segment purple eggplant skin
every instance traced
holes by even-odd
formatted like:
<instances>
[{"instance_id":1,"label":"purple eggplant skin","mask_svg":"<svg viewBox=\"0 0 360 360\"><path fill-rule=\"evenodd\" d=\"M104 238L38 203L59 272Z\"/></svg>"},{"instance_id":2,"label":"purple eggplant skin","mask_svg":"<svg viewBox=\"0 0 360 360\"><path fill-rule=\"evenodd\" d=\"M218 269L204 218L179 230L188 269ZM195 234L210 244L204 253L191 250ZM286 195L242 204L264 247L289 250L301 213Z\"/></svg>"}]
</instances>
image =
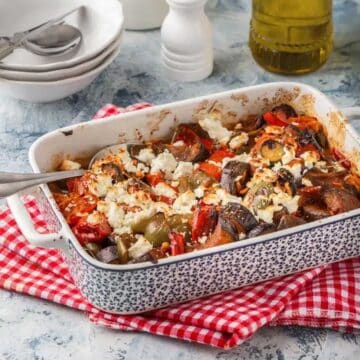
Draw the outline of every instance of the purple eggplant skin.
<instances>
[{"instance_id":1,"label":"purple eggplant skin","mask_svg":"<svg viewBox=\"0 0 360 360\"><path fill-rule=\"evenodd\" d=\"M302 210L304 214L305 219L315 221L313 220L318 220L332 215L324 205L315 203L309 203L304 205L303 204Z\"/></svg>"},{"instance_id":2,"label":"purple eggplant skin","mask_svg":"<svg viewBox=\"0 0 360 360\"><path fill-rule=\"evenodd\" d=\"M307 222L303 219L295 216L293 215L287 214L282 216L278 225L277 230L280 230L289 228L300 225L304 224Z\"/></svg>"},{"instance_id":3,"label":"purple eggplant skin","mask_svg":"<svg viewBox=\"0 0 360 360\"><path fill-rule=\"evenodd\" d=\"M234 161L229 161L223 169L220 183L222 188L229 192L230 194L235 195L239 195L239 191L243 189L248 181L250 176L250 165L244 162Z\"/></svg>"},{"instance_id":4,"label":"purple eggplant skin","mask_svg":"<svg viewBox=\"0 0 360 360\"><path fill-rule=\"evenodd\" d=\"M245 207L238 203L234 203L230 202L221 210L219 215L220 219L224 222L228 222L234 229L237 234L246 234L259 224L258 222L252 213Z\"/></svg>"},{"instance_id":5,"label":"purple eggplant skin","mask_svg":"<svg viewBox=\"0 0 360 360\"><path fill-rule=\"evenodd\" d=\"M136 156L138 156L141 150L142 150L148 147L144 144L127 144L127 150L131 158L136 159Z\"/></svg>"},{"instance_id":6,"label":"purple eggplant skin","mask_svg":"<svg viewBox=\"0 0 360 360\"><path fill-rule=\"evenodd\" d=\"M265 123L265 122L262 116L258 116L254 117L255 116L250 116L246 119L241 119L239 122L239 124L241 124L240 130L248 133L260 129Z\"/></svg>"},{"instance_id":7,"label":"purple eggplant skin","mask_svg":"<svg viewBox=\"0 0 360 360\"><path fill-rule=\"evenodd\" d=\"M266 234L270 233L276 230L275 226L272 224L265 223L261 223L254 227L248 234L248 238L250 238Z\"/></svg>"},{"instance_id":8,"label":"purple eggplant skin","mask_svg":"<svg viewBox=\"0 0 360 360\"><path fill-rule=\"evenodd\" d=\"M290 195L293 196L295 195L297 189L296 182L294 177L290 171L284 168L280 168L278 172L277 171L278 177L278 184L281 188L284 191Z\"/></svg>"},{"instance_id":9,"label":"purple eggplant skin","mask_svg":"<svg viewBox=\"0 0 360 360\"><path fill-rule=\"evenodd\" d=\"M174 156L177 161L182 161L195 163L204 161L208 158L209 154L208 150L205 147L201 142L199 142L194 144L181 146L167 145L167 148L172 155Z\"/></svg>"},{"instance_id":10,"label":"purple eggplant skin","mask_svg":"<svg viewBox=\"0 0 360 360\"><path fill-rule=\"evenodd\" d=\"M293 107L287 104L283 104L276 106L270 111L281 118L285 117L287 119L291 117L297 117L297 114Z\"/></svg>"},{"instance_id":11,"label":"purple eggplant skin","mask_svg":"<svg viewBox=\"0 0 360 360\"><path fill-rule=\"evenodd\" d=\"M105 263L110 263L114 264L115 263L119 263L118 253L117 250L117 246L113 245L104 248L97 253L96 256L97 257L99 261L101 261Z\"/></svg>"},{"instance_id":12,"label":"purple eggplant skin","mask_svg":"<svg viewBox=\"0 0 360 360\"><path fill-rule=\"evenodd\" d=\"M347 175L347 171L331 172L326 173L315 167L314 167L309 170L303 175L304 178L310 180L314 186L332 187L336 184L343 183L344 181L345 176Z\"/></svg>"},{"instance_id":13,"label":"purple eggplant skin","mask_svg":"<svg viewBox=\"0 0 360 360\"><path fill-rule=\"evenodd\" d=\"M328 209L332 214L336 214L345 212L353 210L360 208L360 201L354 194L349 191L345 189L331 187L327 187L323 189L321 196Z\"/></svg>"}]
</instances>

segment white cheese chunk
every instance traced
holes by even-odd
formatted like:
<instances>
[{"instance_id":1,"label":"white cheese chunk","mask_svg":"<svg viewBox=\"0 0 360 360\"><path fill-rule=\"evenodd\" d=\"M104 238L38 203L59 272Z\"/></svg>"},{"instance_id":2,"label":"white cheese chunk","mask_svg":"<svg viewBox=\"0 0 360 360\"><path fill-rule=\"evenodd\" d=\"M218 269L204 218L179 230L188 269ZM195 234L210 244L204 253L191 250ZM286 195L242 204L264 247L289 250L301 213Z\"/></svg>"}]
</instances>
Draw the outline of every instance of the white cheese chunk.
<instances>
[{"instance_id":1,"label":"white cheese chunk","mask_svg":"<svg viewBox=\"0 0 360 360\"><path fill-rule=\"evenodd\" d=\"M192 213L192 209L197 203L195 195L191 190L189 190L185 192L181 194L180 194L173 204L173 209L176 213L181 214L190 214Z\"/></svg>"},{"instance_id":2,"label":"white cheese chunk","mask_svg":"<svg viewBox=\"0 0 360 360\"><path fill-rule=\"evenodd\" d=\"M153 173L163 172L168 179L171 178L172 173L174 172L177 166L178 165L176 160L172 154L166 150L164 152L160 153L157 157L152 160L151 165L151 173L155 174Z\"/></svg>"},{"instance_id":3,"label":"white cheese chunk","mask_svg":"<svg viewBox=\"0 0 360 360\"><path fill-rule=\"evenodd\" d=\"M99 197L104 197L113 185L112 182L112 178L110 175L104 174L95 174L97 175L92 178L89 180L88 185L90 192L91 192Z\"/></svg>"},{"instance_id":4,"label":"white cheese chunk","mask_svg":"<svg viewBox=\"0 0 360 360\"><path fill-rule=\"evenodd\" d=\"M140 257L150 251L153 247L149 241L143 236L139 236L136 242L130 247L128 251L130 258L134 259Z\"/></svg>"},{"instance_id":5,"label":"white cheese chunk","mask_svg":"<svg viewBox=\"0 0 360 360\"><path fill-rule=\"evenodd\" d=\"M304 159L304 163L306 168L310 169L315 166L315 165L320 159L318 152L312 151L307 151L300 155L301 158Z\"/></svg>"},{"instance_id":6,"label":"white cheese chunk","mask_svg":"<svg viewBox=\"0 0 360 360\"><path fill-rule=\"evenodd\" d=\"M155 194L159 196L164 196L172 199L176 197L177 196L177 192L170 186L164 182L161 182L157 184L154 189Z\"/></svg>"},{"instance_id":7,"label":"white cheese chunk","mask_svg":"<svg viewBox=\"0 0 360 360\"><path fill-rule=\"evenodd\" d=\"M281 206L272 205L270 205L265 208L266 209L258 209L257 212L257 217L267 223L273 223L273 220L274 212L280 211L282 208Z\"/></svg>"},{"instance_id":8,"label":"white cheese chunk","mask_svg":"<svg viewBox=\"0 0 360 360\"><path fill-rule=\"evenodd\" d=\"M224 127L223 128L221 121L217 119L209 117L207 117L199 121L200 126L206 131L207 131L210 137L211 138L218 141L219 142L224 144L227 143L232 134L233 133Z\"/></svg>"},{"instance_id":9,"label":"white cheese chunk","mask_svg":"<svg viewBox=\"0 0 360 360\"><path fill-rule=\"evenodd\" d=\"M249 139L249 137L247 133L246 132L242 132L238 135L237 135L231 139L229 143L229 147L234 150L235 150L248 143Z\"/></svg>"},{"instance_id":10,"label":"white cheese chunk","mask_svg":"<svg viewBox=\"0 0 360 360\"><path fill-rule=\"evenodd\" d=\"M186 162L180 161L177 166L175 170L173 175L173 179L176 180L183 176L190 176L193 172L193 164L190 162Z\"/></svg>"},{"instance_id":11,"label":"white cheese chunk","mask_svg":"<svg viewBox=\"0 0 360 360\"><path fill-rule=\"evenodd\" d=\"M285 146L284 147L284 155L282 157L281 161L283 165L285 165L287 164L295 158L295 149L293 147Z\"/></svg>"},{"instance_id":12,"label":"white cheese chunk","mask_svg":"<svg viewBox=\"0 0 360 360\"><path fill-rule=\"evenodd\" d=\"M141 149L139 153L136 157L138 160L148 165L150 165L152 161L155 157L155 155L152 149L150 148L143 148L145 149Z\"/></svg>"},{"instance_id":13,"label":"white cheese chunk","mask_svg":"<svg viewBox=\"0 0 360 360\"><path fill-rule=\"evenodd\" d=\"M296 195L297 196L292 197L286 193L282 192L278 192L280 193L274 194L271 197L272 200L274 205L277 206L281 205L283 206L287 209L290 214L297 211L298 209L298 203L300 196Z\"/></svg>"}]
</instances>

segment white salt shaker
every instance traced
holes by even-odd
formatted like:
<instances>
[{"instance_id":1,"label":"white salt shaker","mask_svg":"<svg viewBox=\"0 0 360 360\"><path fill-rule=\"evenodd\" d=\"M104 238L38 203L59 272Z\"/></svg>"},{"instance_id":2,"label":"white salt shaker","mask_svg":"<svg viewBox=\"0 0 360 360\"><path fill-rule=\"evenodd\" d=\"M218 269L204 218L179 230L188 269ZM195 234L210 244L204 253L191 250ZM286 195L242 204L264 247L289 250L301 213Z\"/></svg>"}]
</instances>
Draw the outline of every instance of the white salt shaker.
<instances>
[{"instance_id":1,"label":"white salt shaker","mask_svg":"<svg viewBox=\"0 0 360 360\"><path fill-rule=\"evenodd\" d=\"M211 25L204 11L207 0L167 0L170 8L169 12L163 23L161 31L162 47L162 60L166 75L171 79L179 81L196 81L201 80L207 77L212 73L213 67L213 46Z\"/></svg>"}]
</instances>

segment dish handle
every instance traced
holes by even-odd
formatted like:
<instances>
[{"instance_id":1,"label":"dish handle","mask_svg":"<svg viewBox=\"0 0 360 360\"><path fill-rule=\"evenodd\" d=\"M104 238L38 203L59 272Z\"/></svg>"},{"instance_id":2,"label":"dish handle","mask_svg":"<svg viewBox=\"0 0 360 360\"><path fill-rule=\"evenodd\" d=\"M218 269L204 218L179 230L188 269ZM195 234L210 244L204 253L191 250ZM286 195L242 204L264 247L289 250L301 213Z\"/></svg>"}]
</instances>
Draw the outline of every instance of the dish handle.
<instances>
[{"instance_id":1,"label":"dish handle","mask_svg":"<svg viewBox=\"0 0 360 360\"><path fill-rule=\"evenodd\" d=\"M342 112L345 117L349 120L360 120L360 106L356 107L349 107L341 109Z\"/></svg>"},{"instance_id":2,"label":"dish handle","mask_svg":"<svg viewBox=\"0 0 360 360\"><path fill-rule=\"evenodd\" d=\"M59 232L49 233L44 234L40 233L36 230L33 222L28 211L23 202L19 194L15 194L7 198L8 205L12 213L19 228L23 234L26 239L32 244L36 246L46 247L51 248L56 248L65 252L67 252L66 242L63 237L61 228Z\"/></svg>"}]
</instances>

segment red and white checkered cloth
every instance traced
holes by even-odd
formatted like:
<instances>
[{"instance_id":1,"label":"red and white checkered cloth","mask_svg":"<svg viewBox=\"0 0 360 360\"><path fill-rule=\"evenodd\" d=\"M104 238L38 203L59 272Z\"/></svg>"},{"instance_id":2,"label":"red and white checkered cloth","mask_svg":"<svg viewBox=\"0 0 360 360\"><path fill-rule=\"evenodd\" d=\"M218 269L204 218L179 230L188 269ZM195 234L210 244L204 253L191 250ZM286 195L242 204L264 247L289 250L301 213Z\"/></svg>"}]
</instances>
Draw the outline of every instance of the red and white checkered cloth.
<instances>
[{"instance_id":1,"label":"red and white checkered cloth","mask_svg":"<svg viewBox=\"0 0 360 360\"><path fill-rule=\"evenodd\" d=\"M42 298L86 312L91 322L115 329L130 331L143 331L159 335L196 342L227 349L238 345L253 335L257 330L265 325L297 325L332 328L340 331L353 332L360 332L360 257L254 285L250 285L239 289L140 315L112 315L99 310L88 303L74 284L60 252L54 249L39 248L28 244L18 228L9 209L4 207L0 212L0 287L9 290ZM33 199L28 199L26 205L38 230L42 232L46 232L46 225ZM98 118L126 111L112 106L107 106L107 111L102 111ZM131 107L137 109L149 106L149 103Z\"/></svg>"}]
</instances>

